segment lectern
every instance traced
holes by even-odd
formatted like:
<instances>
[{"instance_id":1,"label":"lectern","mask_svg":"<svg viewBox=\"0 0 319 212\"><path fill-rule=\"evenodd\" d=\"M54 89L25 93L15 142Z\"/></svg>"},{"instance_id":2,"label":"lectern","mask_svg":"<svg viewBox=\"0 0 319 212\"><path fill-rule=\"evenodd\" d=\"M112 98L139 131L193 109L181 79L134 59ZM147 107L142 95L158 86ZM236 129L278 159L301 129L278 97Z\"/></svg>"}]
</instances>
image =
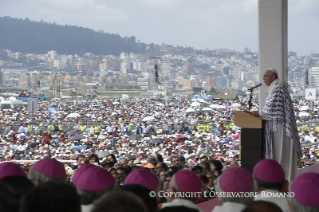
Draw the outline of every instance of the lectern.
<instances>
[{"instance_id":1,"label":"lectern","mask_svg":"<svg viewBox=\"0 0 319 212\"><path fill-rule=\"evenodd\" d=\"M248 113L244 111L234 111L234 125L241 127L240 145L239 150L240 148L241 166L246 169L252 173L255 165L259 161L263 159L264 138L263 127L263 120L259 118L255 117Z\"/></svg>"}]
</instances>

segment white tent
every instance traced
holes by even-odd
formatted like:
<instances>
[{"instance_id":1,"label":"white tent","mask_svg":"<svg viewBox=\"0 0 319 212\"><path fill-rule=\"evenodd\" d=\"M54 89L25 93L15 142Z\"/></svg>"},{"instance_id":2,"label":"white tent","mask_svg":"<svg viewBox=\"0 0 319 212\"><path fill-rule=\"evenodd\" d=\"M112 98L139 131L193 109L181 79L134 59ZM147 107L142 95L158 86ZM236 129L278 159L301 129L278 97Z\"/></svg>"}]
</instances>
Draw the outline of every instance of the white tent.
<instances>
[{"instance_id":1,"label":"white tent","mask_svg":"<svg viewBox=\"0 0 319 212\"><path fill-rule=\"evenodd\" d=\"M69 118L78 117L81 116L77 113L71 113L65 118Z\"/></svg>"},{"instance_id":2,"label":"white tent","mask_svg":"<svg viewBox=\"0 0 319 212\"><path fill-rule=\"evenodd\" d=\"M301 111L305 111L309 110L309 106L303 106L298 109Z\"/></svg>"},{"instance_id":3,"label":"white tent","mask_svg":"<svg viewBox=\"0 0 319 212\"><path fill-rule=\"evenodd\" d=\"M201 110L205 111L211 111L213 109L206 107Z\"/></svg>"},{"instance_id":4,"label":"white tent","mask_svg":"<svg viewBox=\"0 0 319 212\"><path fill-rule=\"evenodd\" d=\"M237 103L235 103L231 105L231 107L236 108L241 107L241 104Z\"/></svg>"},{"instance_id":5,"label":"white tent","mask_svg":"<svg viewBox=\"0 0 319 212\"><path fill-rule=\"evenodd\" d=\"M201 104L198 102L194 102L190 105L193 106L199 106Z\"/></svg>"},{"instance_id":6,"label":"white tent","mask_svg":"<svg viewBox=\"0 0 319 212\"><path fill-rule=\"evenodd\" d=\"M306 112L300 112L298 116L301 117L306 117L310 116L310 114Z\"/></svg>"},{"instance_id":7,"label":"white tent","mask_svg":"<svg viewBox=\"0 0 319 212\"><path fill-rule=\"evenodd\" d=\"M226 109L226 106L222 105L218 105L217 108L220 109Z\"/></svg>"},{"instance_id":8,"label":"white tent","mask_svg":"<svg viewBox=\"0 0 319 212\"><path fill-rule=\"evenodd\" d=\"M189 108L184 112L195 112L195 109L191 108Z\"/></svg>"},{"instance_id":9,"label":"white tent","mask_svg":"<svg viewBox=\"0 0 319 212\"><path fill-rule=\"evenodd\" d=\"M153 116L148 116L142 119L144 120L141 121L151 121L155 119Z\"/></svg>"}]
</instances>

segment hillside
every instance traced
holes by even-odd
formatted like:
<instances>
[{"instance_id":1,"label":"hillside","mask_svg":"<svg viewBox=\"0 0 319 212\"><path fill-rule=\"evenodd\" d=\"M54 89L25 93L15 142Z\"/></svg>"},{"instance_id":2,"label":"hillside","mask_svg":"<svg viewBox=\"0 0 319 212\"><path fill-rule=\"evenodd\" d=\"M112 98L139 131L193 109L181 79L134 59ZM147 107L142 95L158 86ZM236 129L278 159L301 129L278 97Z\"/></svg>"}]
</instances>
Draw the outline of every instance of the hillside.
<instances>
[{"instance_id":1,"label":"hillside","mask_svg":"<svg viewBox=\"0 0 319 212\"><path fill-rule=\"evenodd\" d=\"M90 52L96 55L106 55L110 54L114 55L118 55L122 52L144 53L146 44L136 42L135 37L127 37L123 38L118 35L95 31L91 29L75 26L68 26L70 25L63 26L52 23L47 23L42 21L38 22L27 19L19 19L8 17L0 17L0 49L10 49L14 52L44 54L51 50L55 50L60 54L77 54L82 55L87 52Z\"/></svg>"}]
</instances>

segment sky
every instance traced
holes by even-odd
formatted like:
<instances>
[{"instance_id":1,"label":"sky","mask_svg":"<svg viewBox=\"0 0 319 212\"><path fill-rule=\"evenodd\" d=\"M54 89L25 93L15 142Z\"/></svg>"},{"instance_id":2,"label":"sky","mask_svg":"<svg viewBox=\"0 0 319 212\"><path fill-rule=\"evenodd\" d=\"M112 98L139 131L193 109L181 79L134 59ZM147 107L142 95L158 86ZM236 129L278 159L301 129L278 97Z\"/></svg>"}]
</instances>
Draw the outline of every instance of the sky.
<instances>
[{"instance_id":1,"label":"sky","mask_svg":"<svg viewBox=\"0 0 319 212\"><path fill-rule=\"evenodd\" d=\"M198 49L227 49L241 51L249 47L253 53L258 51L258 0L0 0L0 17L9 16L16 18L28 18L34 21L54 22L60 25L71 25L80 26L115 34L125 37L135 36L137 40L146 43L178 45ZM319 53L319 0L288 0L288 51L296 51L299 57L313 53Z\"/></svg>"}]
</instances>

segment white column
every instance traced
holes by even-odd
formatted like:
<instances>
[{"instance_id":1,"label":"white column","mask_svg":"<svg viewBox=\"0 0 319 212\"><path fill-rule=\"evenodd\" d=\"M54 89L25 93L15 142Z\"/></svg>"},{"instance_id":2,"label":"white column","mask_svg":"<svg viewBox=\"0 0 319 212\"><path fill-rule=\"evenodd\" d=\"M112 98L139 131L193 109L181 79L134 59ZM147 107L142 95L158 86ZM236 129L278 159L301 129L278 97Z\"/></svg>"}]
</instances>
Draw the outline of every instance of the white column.
<instances>
[{"instance_id":1,"label":"white column","mask_svg":"<svg viewBox=\"0 0 319 212\"><path fill-rule=\"evenodd\" d=\"M287 0L259 0L258 4L259 44L259 80L264 84L260 89L259 101L260 103L260 108L264 107L265 102L267 86L263 83L263 75L264 71L268 68L273 68L277 69L279 80L288 83L288 66L287 55L288 51L287 44L288 46L287 31L287 11L288 5Z\"/></svg>"}]
</instances>

